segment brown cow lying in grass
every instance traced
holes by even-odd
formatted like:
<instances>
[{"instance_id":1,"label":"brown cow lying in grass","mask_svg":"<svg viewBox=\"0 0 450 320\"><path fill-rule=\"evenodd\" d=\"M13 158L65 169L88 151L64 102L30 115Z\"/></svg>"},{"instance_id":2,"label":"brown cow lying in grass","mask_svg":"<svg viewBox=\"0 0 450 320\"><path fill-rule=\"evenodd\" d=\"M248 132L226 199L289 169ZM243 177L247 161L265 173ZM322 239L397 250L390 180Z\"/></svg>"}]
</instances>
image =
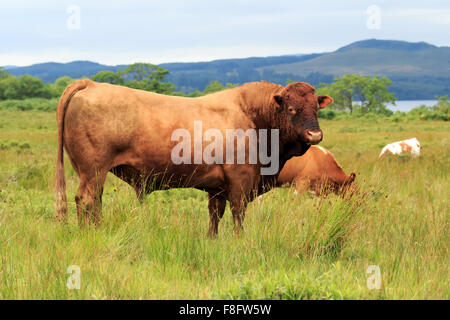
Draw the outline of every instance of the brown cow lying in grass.
<instances>
[{"instance_id":1,"label":"brown cow lying in grass","mask_svg":"<svg viewBox=\"0 0 450 320\"><path fill-rule=\"evenodd\" d=\"M63 146L66 151L74 168L80 179L80 184L75 198L79 223L100 223L100 211L103 187L107 173L111 172L134 187L139 197L142 192L148 193L154 190L191 187L208 192L210 220L209 236L217 235L218 224L224 213L226 201L230 202L236 234L241 229L247 203L274 186L280 169L290 157L303 155L311 145L319 143L323 138L317 119L318 110L333 102L330 96L317 96L312 86L303 82L291 83L285 87L267 82L255 82L201 97L190 98L165 95L82 79L73 83L66 88L57 106L58 136L58 148L55 193L57 217L63 220L67 214L63 157ZM227 145L224 141L214 148L214 157L227 158L227 163L211 162L200 155L200 159L195 157L198 145L195 137L204 133L196 131L196 124L200 123L204 131L226 136L229 130L253 133L257 131L261 136L256 136L259 146L266 144L266 150L270 150L270 160L274 159L275 169L259 156L256 162L248 161L255 145L245 144L235 147L244 153L244 163L239 161L238 155L232 154L229 163ZM180 141L173 141L173 135L178 129L194 137L194 144L189 140L188 147L178 154L178 160L174 162L173 151ZM204 137L199 146L201 151L210 146ZM276 170L268 174L263 174L262 169ZM262 133L266 133L266 140L262 139ZM237 138L231 142L237 145Z\"/></svg>"},{"instance_id":2,"label":"brown cow lying in grass","mask_svg":"<svg viewBox=\"0 0 450 320\"><path fill-rule=\"evenodd\" d=\"M325 195L331 192L338 194L343 194L347 192L355 179L356 175L353 171L349 176L345 173L331 152L320 146L313 146L302 156L294 157L287 161L278 178L278 186L295 186L297 193L304 193L309 189L315 192L316 195Z\"/></svg>"}]
</instances>

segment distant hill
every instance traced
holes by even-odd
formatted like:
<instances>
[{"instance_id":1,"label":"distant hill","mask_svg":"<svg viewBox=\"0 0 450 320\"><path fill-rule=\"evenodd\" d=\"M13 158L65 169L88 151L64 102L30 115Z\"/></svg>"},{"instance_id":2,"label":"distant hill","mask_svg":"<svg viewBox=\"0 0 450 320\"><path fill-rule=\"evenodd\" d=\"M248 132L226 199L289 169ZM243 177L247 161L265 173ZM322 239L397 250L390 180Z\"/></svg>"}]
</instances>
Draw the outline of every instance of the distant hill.
<instances>
[{"instance_id":1,"label":"distant hill","mask_svg":"<svg viewBox=\"0 0 450 320\"><path fill-rule=\"evenodd\" d=\"M342 75L348 73L393 76L439 76L444 77L450 75L450 47L437 47L423 43L408 43L397 41L368 40L357 42L341 48L334 52L321 55L315 58L304 61L274 65L260 68L260 70L272 70L278 73L286 73L288 72L300 75L305 73L314 72L330 73L334 75Z\"/></svg>"},{"instance_id":2,"label":"distant hill","mask_svg":"<svg viewBox=\"0 0 450 320\"><path fill-rule=\"evenodd\" d=\"M80 78L84 76L90 77L100 71L106 70L115 71L121 66L109 66L89 61L74 61L69 63L57 63L53 62L34 64L30 66L8 68L8 71L12 74L17 76L27 74L38 77L46 83L53 82L60 77L68 75L73 78Z\"/></svg>"},{"instance_id":3,"label":"distant hill","mask_svg":"<svg viewBox=\"0 0 450 320\"><path fill-rule=\"evenodd\" d=\"M274 65L257 69L261 72L292 73L299 76L313 72L328 73L338 76L350 73L375 76L386 76L394 82L392 89L400 99L428 99L440 95L450 94L450 47L437 47L423 42L411 43L401 41L379 40L372 39L353 43L330 53L324 54L310 60L295 63Z\"/></svg>"},{"instance_id":4,"label":"distant hill","mask_svg":"<svg viewBox=\"0 0 450 320\"><path fill-rule=\"evenodd\" d=\"M165 63L160 65L170 71L167 81L173 82L178 90L186 92L203 89L212 79L224 83L241 83L262 80L284 84L289 79L308 82L314 85L324 82L331 82L334 77L349 73L377 76L388 76L394 83L392 90L399 99L432 99L438 95L450 94L450 47L438 47L424 42L412 43L403 41L370 39L355 42L328 53L303 54L268 57L255 57L240 59L225 59L206 62L184 63ZM99 71L106 70L115 71L126 66L108 66L88 61L76 61L64 64L51 62L38 64L25 67L17 67L9 66L9 72L16 75L29 74L39 77L45 82L53 82L61 76L68 75L74 78L79 78L83 76L91 76Z\"/></svg>"},{"instance_id":5,"label":"distant hill","mask_svg":"<svg viewBox=\"0 0 450 320\"><path fill-rule=\"evenodd\" d=\"M342 52L357 48L376 49L392 50L415 51L439 48L433 45L424 42L420 42L414 43L404 41L392 40L384 40L371 39L367 40L358 41L354 42L337 50L338 52Z\"/></svg>"},{"instance_id":6,"label":"distant hill","mask_svg":"<svg viewBox=\"0 0 450 320\"><path fill-rule=\"evenodd\" d=\"M261 71L260 68L266 68L275 65L282 65L302 62L319 57L323 54L308 54L306 55L276 56L274 57L254 57L239 59L226 59L207 62L185 63L169 63L161 64L162 67L168 69L170 73L166 80L175 84L178 90L185 92L190 92L196 90L201 90L212 80L216 80L222 83L239 83L241 84L246 82L264 80L281 84L285 84L286 80L291 78L295 75L286 72L280 75L273 71ZM314 73L312 76L298 78L300 80L316 84L323 82L332 82L333 76L329 75L321 75Z\"/></svg>"},{"instance_id":7,"label":"distant hill","mask_svg":"<svg viewBox=\"0 0 450 320\"><path fill-rule=\"evenodd\" d=\"M166 63L159 65L169 70L170 74L167 80L174 82L178 89L184 91L202 90L212 80L226 82L241 83L263 79L260 73L254 70L258 68L279 64L285 64L304 61L314 58L321 54L312 54L306 55L298 54L296 55L290 55L270 57L254 57L239 59L226 59L207 62L179 63ZM47 83L52 83L60 77L67 75L73 78L79 78L84 76L89 77L102 70L115 71L126 67L126 65L110 66L88 61L74 61L69 63L58 63L52 62L36 64L24 67L6 66L9 72L17 76L25 74L29 74L38 77Z\"/></svg>"}]
</instances>

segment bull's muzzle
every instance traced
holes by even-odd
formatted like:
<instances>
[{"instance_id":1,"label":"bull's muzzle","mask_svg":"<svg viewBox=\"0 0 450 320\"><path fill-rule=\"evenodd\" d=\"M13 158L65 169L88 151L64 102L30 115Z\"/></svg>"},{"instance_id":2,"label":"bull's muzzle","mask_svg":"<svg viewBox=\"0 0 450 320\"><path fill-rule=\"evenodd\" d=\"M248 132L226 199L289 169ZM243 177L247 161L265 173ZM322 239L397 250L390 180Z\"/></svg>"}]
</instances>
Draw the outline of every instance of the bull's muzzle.
<instances>
[{"instance_id":1,"label":"bull's muzzle","mask_svg":"<svg viewBox=\"0 0 450 320\"><path fill-rule=\"evenodd\" d=\"M319 143L322 141L323 137L323 135L322 130L308 130L308 128L305 132L306 139L308 144L314 145Z\"/></svg>"}]
</instances>

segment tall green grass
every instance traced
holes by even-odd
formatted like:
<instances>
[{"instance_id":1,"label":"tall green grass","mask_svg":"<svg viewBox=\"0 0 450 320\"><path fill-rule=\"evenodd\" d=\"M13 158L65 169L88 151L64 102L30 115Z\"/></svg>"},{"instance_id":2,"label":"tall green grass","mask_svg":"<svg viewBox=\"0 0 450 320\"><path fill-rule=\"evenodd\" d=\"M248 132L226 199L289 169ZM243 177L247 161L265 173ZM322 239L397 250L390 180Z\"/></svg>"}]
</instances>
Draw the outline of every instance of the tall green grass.
<instances>
[{"instance_id":1,"label":"tall green grass","mask_svg":"<svg viewBox=\"0 0 450 320\"><path fill-rule=\"evenodd\" d=\"M30 111L0 111L0 299L11 299L230 299L449 299L449 257L448 253L449 217L448 195L449 185L450 125L445 122L408 121L397 124L380 120L321 120L325 138L322 145L334 153L346 172L356 171L360 194L348 200L332 195L324 199L312 197L308 194L297 196L289 189L276 189L249 205L241 238L234 236L231 214L228 207L220 224L218 239L212 240L206 237L209 220L206 194L192 189L185 189L155 192L139 205L133 189L110 174L107 179L103 200L103 221L100 227L78 228L73 198L77 188L78 178L66 160L66 172L70 219L66 225L54 221L53 188L56 152L56 121L53 113ZM417 159L402 157L377 160L378 153L385 143L416 136L423 146L423 154ZM368 265L378 265L381 271L382 285L380 290L369 290L366 285ZM67 290L67 269L72 264L81 268L81 290Z\"/></svg>"}]
</instances>

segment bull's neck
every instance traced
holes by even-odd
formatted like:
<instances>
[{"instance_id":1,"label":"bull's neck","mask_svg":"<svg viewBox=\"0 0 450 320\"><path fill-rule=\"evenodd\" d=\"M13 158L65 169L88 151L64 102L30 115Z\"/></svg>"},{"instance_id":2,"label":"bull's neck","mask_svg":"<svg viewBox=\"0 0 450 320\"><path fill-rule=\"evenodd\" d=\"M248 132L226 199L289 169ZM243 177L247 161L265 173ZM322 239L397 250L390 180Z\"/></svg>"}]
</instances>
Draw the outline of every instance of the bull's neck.
<instances>
[{"instance_id":1,"label":"bull's neck","mask_svg":"<svg viewBox=\"0 0 450 320\"><path fill-rule=\"evenodd\" d=\"M279 129L280 114L277 111L277 107L273 98L273 96L279 92L283 87L275 84L263 82L251 82L239 87L239 91L241 102L240 103L242 110L258 129Z\"/></svg>"},{"instance_id":2,"label":"bull's neck","mask_svg":"<svg viewBox=\"0 0 450 320\"><path fill-rule=\"evenodd\" d=\"M290 126L286 123L286 119L282 117L282 112L279 112L278 107L274 101L273 96L281 91L283 87L279 85L262 82L263 83L258 82L254 83L249 83L240 87L241 106L242 110L255 125L256 129L268 129L270 134L270 129L279 129L279 156L280 170L285 165L283 164L293 156L288 154L293 140L293 132L289 131ZM268 138L268 147L270 150L271 139Z\"/></svg>"}]
</instances>

